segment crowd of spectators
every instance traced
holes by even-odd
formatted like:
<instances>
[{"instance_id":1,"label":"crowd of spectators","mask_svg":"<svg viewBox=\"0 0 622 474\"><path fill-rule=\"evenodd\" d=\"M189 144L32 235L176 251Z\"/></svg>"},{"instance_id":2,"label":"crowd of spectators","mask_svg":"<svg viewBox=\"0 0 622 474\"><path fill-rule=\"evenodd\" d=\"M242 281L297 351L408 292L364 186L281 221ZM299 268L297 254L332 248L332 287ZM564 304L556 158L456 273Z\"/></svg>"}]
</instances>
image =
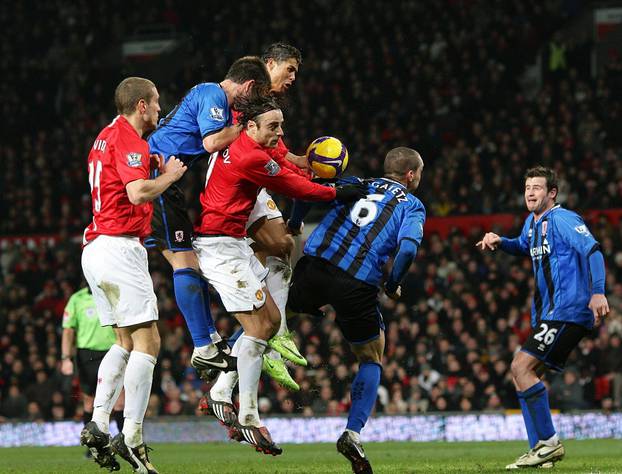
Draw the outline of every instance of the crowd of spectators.
<instances>
[{"instance_id":1,"label":"crowd of spectators","mask_svg":"<svg viewBox=\"0 0 622 474\"><path fill-rule=\"evenodd\" d=\"M622 63L615 61L593 79L584 59L589 43L567 44L565 66L543 76L543 84L534 88L521 84L521 75L568 16L557 1L530 0L498 1L402 2L387 8L380 2L276 2L268 13L259 0L233 5L174 5L170 0L132 7L133 1L14 2L0 14L0 25L12 41L0 45L3 101L3 172L0 176L0 235L54 234L57 238L29 242L1 241L0 254L0 419L79 419L78 385L59 373L60 322L65 302L81 286L80 249L75 240L91 217L85 166L86 154L99 129L114 116L111 96L115 85L133 66L114 63L115 49L137 23L166 23L192 38L193 52L171 81L158 83L164 112L171 109L185 90L201 80L219 80L235 57L258 51L268 43L283 39L302 48L304 61L286 113L286 136L293 151L301 152L314 137L327 134L340 137L350 149L352 174L381 176L382 157L394 145L414 146L422 153L426 166L419 194L432 216L522 212L522 175L528 166L539 163L554 167L561 177L560 201L572 209L622 207L621 123ZM448 238L428 234L404 286L403 301L381 300L387 331L386 359L377 411L387 413L494 410L518 406L508 369L512 356L529 331L530 261L478 253L473 244L482 229L468 233L453 232ZM566 374L549 378L553 407L565 410L589 408L622 409L622 252L622 228L603 219L591 223L607 259L611 317L572 354ZM310 361L309 369L291 369L302 390L293 394L262 378L260 409L268 413L335 414L347 411L353 359L329 312L323 320L305 319L295 324L301 349ZM191 343L172 295L170 269L158 254L151 254L152 274L160 306L162 345L148 416L194 414L203 385L189 365ZM189 200L195 203L203 174L191 171L184 180ZM214 295L213 310L222 333L229 334L234 328Z\"/></svg>"},{"instance_id":2,"label":"crowd of spectators","mask_svg":"<svg viewBox=\"0 0 622 474\"><path fill-rule=\"evenodd\" d=\"M386 353L377 411L389 414L454 411L500 410L518 407L508 368L513 355L528 334L532 284L530 259L479 253L474 244L484 231L476 227L469 233L453 232L446 239L434 234L427 236L403 286L403 299L397 303L384 297L380 304L386 325ZM51 245L8 244L3 250L0 266L4 278L0 294L4 306L0 315L0 416L5 418L56 419L81 416L76 381L59 373L60 327L64 303L80 283L79 244L64 242ZM602 217L592 223L592 230L601 242L608 269L607 283L611 313L605 325L583 340L570 357L566 373L546 378L551 387L551 407L563 410L588 409L622 409L622 250L622 230ZM316 415L345 413L349 405L349 389L355 361L334 321L334 315L330 310L323 319L303 318L291 324L298 334L298 345L309 361L309 368L291 368L302 390L289 393L269 379L262 378L260 409L266 413ZM160 308L162 344L153 392L148 411L149 416L194 414L204 385L189 366L192 344L172 295L172 283L167 263L156 252L150 255L152 274ZM213 293L212 310L222 335L233 333L233 323Z\"/></svg>"}]
</instances>

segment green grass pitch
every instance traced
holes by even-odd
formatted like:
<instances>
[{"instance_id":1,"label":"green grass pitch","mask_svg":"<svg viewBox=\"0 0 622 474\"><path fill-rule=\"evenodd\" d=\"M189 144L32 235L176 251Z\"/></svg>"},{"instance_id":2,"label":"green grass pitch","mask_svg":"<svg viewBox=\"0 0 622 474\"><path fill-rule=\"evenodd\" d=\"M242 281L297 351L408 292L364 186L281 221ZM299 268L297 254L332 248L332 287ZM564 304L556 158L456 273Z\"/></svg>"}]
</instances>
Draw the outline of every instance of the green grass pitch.
<instances>
[{"instance_id":1,"label":"green grass pitch","mask_svg":"<svg viewBox=\"0 0 622 474\"><path fill-rule=\"evenodd\" d=\"M334 444L283 445L284 455L276 457L256 453L250 446L231 443L212 443L208 444L156 444L150 457L161 474L174 473L219 473L252 473L351 473L349 463L337 453ZM422 443L388 442L384 443L365 443L365 448L375 473L491 473L504 472L504 466L526 450L526 442L436 443ZM84 459L84 449L79 447L65 448L0 448L0 473L64 473L106 473L91 461ZM622 473L622 440L601 440L565 441L566 458L546 473ZM127 464L120 459L122 466L120 474L132 472Z\"/></svg>"}]
</instances>

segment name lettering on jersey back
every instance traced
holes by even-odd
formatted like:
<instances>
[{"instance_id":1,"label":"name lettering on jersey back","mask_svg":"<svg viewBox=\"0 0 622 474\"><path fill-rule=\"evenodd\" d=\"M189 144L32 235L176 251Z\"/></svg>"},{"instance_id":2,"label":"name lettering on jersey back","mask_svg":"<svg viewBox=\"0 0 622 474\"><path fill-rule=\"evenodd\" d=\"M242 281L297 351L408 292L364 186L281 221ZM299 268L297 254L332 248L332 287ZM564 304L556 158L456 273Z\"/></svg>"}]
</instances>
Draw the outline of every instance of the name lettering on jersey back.
<instances>
[{"instance_id":1,"label":"name lettering on jersey back","mask_svg":"<svg viewBox=\"0 0 622 474\"><path fill-rule=\"evenodd\" d=\"M383 181L376 181L371 184L378 190L382 190L385 191L385 195L388 192L392 194L396 198L398 202L407 202L407 193L405 192L403 187Z\"/></svg>"},{"instance_id":2,"label":"name lettering on jersey back","mask_svg":"<svg viewBox=\"0 0 622 474\"><path fill-rule=\"evenodd\" d=\"M97 150L103 152L105 151L107 145L106 141L101 139L96 139L93 146L93 150Z\"/></svg>"}]
</instances>

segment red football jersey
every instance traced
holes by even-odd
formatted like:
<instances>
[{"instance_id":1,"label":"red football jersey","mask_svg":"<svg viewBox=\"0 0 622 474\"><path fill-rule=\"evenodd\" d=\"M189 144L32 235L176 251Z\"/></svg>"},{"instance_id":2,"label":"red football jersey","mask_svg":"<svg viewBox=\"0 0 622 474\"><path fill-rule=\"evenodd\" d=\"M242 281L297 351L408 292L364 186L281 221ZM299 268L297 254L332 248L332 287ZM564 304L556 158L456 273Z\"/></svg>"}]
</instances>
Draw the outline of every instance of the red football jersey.
<instances>
[{"instance_id":1,"label":"red football jersey","mask_svg":"<svg viewBox=\"0 0 622 474\"><path fill-rule=\"evenodd\" d=\"M145 238L151 231L151 219L153 208L152 202L134 206L129 200L126 189L128 183L138 179L149 179L150 165L149 146L123 116L118 116L101 131L94 143L88 157L89 182L91 189L93 220L85 230L83 239L85 245L99 235L125 235Z\"/></svg>"},{"instance_id":2,"label":"red football jersey","mask_svg":"<svg viewBox=\"0 0 622 474\"><path fill-rule=\"evenodd\" d=\"M281 167L285 167L298 174L308 179L312 179L312 172L308 169L304 169L300 168L285 158L289 151L281 136L275 148L266 149L266 151L270 157L276 161ZM233 110L233 119L234 123L238 123L239 112Z\"/></svg>"},{"instance_id":3,"label":"red football jersey","mask_svg":"<svg viewBox=\"0 0 622 474\"><path fill-rule=\"evenodd\" d=\"M239 138L215 157L210 158L205 187L201 194L202 211L200 221L195 230L197 234L218 235L226 235L234 237L246 237L245 225L254 206L259 189L263 187L292 198L297 198L309 201L329 201L335 199L336 189L314 183L282 166L268 154L268 149L263 147L250 138L246 132L242 132Z\"/></svg>"}]
</instances>

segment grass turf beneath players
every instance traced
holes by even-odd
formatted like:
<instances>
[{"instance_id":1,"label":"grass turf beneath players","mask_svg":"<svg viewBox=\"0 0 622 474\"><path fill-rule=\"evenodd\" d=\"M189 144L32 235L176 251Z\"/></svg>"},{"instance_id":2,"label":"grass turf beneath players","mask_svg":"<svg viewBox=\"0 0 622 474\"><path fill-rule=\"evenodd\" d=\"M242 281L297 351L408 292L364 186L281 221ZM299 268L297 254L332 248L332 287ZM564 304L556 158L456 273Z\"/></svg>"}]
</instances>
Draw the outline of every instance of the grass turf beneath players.
<instances>
[{"instance_id":1,"label":"grass turf beneath players","mask_svg":"<svg viewBox=\"0 0 622 474\"><path fill-rule=\"evenodd\" d=\"M156 444L150 458L162 474L173 473L194 473L215 472L219 474L234 473L351 473L349 463L337 453L334 444L284 445L283 456L273 457L257 453L247 445L212 443L203 445L195 444ZM366 443L365 447L375 473L412 473L416 472L463 473L487 473L502 472L505 466L525 451L526 442L448 443ZM105 473L93 461L84 459L84 448L0 448L0 473ZM553 472L574 473L607 473L622 472L622 440L586 440L582 441L565 441L566 458L556 466ZM127 463L120 459L122 467L120 473L132 472Z\"/></svg>"}]
</instances>

